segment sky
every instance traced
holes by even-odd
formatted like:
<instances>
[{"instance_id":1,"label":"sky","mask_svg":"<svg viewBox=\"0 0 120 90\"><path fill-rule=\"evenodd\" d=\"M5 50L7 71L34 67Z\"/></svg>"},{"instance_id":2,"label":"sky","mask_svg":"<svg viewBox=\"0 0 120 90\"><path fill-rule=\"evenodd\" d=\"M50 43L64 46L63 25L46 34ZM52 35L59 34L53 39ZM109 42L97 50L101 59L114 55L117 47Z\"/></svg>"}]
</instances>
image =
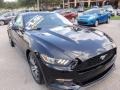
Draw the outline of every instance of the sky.
<instances>
[{"instance_id":1,"label":"sky","mask_svg":"<svg viewBox=\"0 0 120 90\"><path fill-rule=\"evenodd\" d=\"M16 0L4 0L4 2L14 2L18 0Z\"/></svg>"}]
</instances>

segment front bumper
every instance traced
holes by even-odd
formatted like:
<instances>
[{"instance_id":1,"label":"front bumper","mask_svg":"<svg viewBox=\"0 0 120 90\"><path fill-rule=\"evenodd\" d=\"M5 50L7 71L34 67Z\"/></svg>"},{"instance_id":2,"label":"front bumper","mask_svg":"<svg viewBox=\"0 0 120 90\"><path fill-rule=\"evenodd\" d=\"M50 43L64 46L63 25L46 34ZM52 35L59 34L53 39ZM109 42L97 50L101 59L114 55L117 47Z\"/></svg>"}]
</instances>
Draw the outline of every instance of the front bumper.
<instances>
[{"instance_id":1,"label":"front bumper","mask_svg":"<svg viewBox=\"0 0 120 90\"><path fill-rule=\"evenodd\" d=\"M111 72L115 69L115 65L114 64L109 68L108 68L107 72L104 74L102 75L101 73L102 76L94 81L84 86L81 86L76 84L72 82L70 84L70 81L68 85L62 84L61 85L56 83L54 84L49 85L49 88L52 90L79 90L88 88L93 85L97 83L102 80L103 80L103 78L107 77L110 73Z\"/></svg>"},{"instance_id":2,"label":"front bumper","mask_svg":"<svg viewBox=\"0 0 120 90\"><path fill-rule=\"evenodd\" d=\"M78 20L78 24L81 25L94 25L95 24L95 20Z\"/></svg>"},{"instance_id":3,"label":"front bumper","mask_svg":"<svg viewBox=\"0 0 120 90\"><path fill-rule=\"evenodd\" d=\"M44 76L46 83L50 89L51 88L53 90L80 90L78 89L83 88L88 85L94 82L107 75L111 70L113 68L116 57L116 54L110 61L95 68L88 71L83 72L75 71L76 70L70 71L61 71L55 70L51 68L49 68L43 64L41 65L42 67Z\"/></svg>"}]
</instances>

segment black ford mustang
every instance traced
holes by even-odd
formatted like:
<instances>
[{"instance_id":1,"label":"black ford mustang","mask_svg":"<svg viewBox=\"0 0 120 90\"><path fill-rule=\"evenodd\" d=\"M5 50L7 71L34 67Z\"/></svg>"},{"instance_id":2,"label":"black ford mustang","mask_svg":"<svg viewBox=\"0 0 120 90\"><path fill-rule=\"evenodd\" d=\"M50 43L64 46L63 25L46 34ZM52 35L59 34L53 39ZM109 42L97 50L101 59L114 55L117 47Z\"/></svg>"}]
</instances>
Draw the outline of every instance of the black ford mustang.
<instances>
[{"instance_id":1,"label":"black ford mustang","mask_svg":"<svg viewBox=\"0 0 120 90\"><path fill-rule=\"evenodd\" d=\"M36 82L40 84L44 83L49 86L53 89L62 90L76 90L95 81L104 76L111 70L114 65L114 63L116 56L116 45L115 45L110 37L104 33L93 29L81 26L74 25L62 16L58 14L54 13L46 12L25 12L27 13L22 13L17 16L14 20L10 22L8 30L8 34L11 46L13 47L17 45L25 55L28 61L33 76Z\"/></svg>"}]
</instances>

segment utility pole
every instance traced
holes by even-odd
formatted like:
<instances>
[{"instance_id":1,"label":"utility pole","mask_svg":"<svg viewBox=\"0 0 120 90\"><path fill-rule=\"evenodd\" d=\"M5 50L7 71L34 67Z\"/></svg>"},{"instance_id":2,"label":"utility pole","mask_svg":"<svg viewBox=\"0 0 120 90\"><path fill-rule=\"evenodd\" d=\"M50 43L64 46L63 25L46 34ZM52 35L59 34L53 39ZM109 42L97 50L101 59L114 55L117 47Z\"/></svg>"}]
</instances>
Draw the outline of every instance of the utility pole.
<instances>
[{"instance_id":1,"label":"utility pole","mask_svg":"<svg viewBox=\"0 0 120 90\"><path fill-rule=\"evenodd\" d=\"M77 4L77 0L74 0L74 6L76 9Z\"/></svg>"},{"instance_id":2,"label":"utility pole","mask_svg":"<svg viewBox=\"0 0 120 90\"><path fill-rule=\"evenodd\" d=\"M70 8L70 0L68 0L68 8Z\"/></svg>"},{"instance_id":3,"label":"utility pole","mask_svg":"<svg viewBox=\"0 0 120 90\"><path fill-rule=\"evenodd\" d=\"M65 5L65 4L64 0L63 1L63 10Z\"/></svg>"},{"instance_id":4,"label":"utility pole","mask_svg":"<svg viewBox=\"0 0 120 90\"><path fill-rule=\"evenodd\" d=\"M39 0L37 0L37 8L38 12L40 9L40 5L39 2L40 4Z\"/></svg>"},{"instance_id":5,"label":"utility pole","mask_svg":"<svg viewBox=\"0 0 120 90\"><path fill-rule=\"evenodd\" d=\"M91 4L91 0L88 0L88 6L89 8Z\"/></svg>"}]
</instances>

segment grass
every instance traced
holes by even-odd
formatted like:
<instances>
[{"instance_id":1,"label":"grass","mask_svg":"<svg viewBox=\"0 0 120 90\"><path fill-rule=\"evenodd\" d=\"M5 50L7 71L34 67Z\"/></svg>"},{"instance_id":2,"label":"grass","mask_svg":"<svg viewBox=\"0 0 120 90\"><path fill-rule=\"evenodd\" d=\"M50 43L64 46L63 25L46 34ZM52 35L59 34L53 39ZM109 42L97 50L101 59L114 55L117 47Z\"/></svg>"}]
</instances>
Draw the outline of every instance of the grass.
<instances>
[{"instance_id":1,"label":"grass","mask_svg":"<svg viewBox=\"0 0 120 90\"><path fill-rule=\"evenodd\" d=\"M114 16L110 18L113 20L120 20L120 16Z\"/></svg>"}]
</instances>

